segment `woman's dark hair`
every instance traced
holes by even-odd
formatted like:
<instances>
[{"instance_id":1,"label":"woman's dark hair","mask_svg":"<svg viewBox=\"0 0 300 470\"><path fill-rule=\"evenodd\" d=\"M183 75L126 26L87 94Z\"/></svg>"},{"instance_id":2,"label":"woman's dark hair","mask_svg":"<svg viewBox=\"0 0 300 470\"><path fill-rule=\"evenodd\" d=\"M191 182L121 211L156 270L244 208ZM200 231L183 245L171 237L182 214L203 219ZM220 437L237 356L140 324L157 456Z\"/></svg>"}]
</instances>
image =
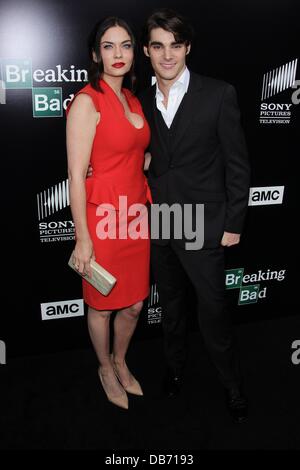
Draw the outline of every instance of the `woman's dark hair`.
<instances>
[{"instance_id":1,"label":"woman's dark hair","mask_svg":"<svg viewBox=\"0 0 300 470\"><path fill-rule=\"evenodd\" d=\"M160 28L164 29L166 31L173 33L176 41L180 43L185 43L186 46L190 45L194 36L194 31L192 26L187 19L173 10L168 8L164 8L155 10L147 20L144 26L142 34L142 42L144 46L148 46L150 39L151 32L153 29Z\"/></svg>"},{"instance_id":2,"label":"woman's dark hair","mask_svg":"<svg viewBox=\"0 0 300 470\"><path fill-rule=\"evenodd\" d=\"M99 83L100 80L104 71L103 64L100 52L100 42L102 37L109 28L117 26L124 28L127 32L130 37L131 43L132 41L133 51L135 48L136 42L132 31L130 27L127 22L120 18L116 17L109 17L105 19L97 22L90 34L88 40L88 44L89 54L91 61L90 66L88 72L88 78L89 82L94 89L98 91L103 92ZM131 88L133 89L135 84L136 79L134 71L134 59L132 65L128 73L130 81ZM97 64L93 59L93 51L96 55L97 59Z\"/></svg>"}]
</instances>

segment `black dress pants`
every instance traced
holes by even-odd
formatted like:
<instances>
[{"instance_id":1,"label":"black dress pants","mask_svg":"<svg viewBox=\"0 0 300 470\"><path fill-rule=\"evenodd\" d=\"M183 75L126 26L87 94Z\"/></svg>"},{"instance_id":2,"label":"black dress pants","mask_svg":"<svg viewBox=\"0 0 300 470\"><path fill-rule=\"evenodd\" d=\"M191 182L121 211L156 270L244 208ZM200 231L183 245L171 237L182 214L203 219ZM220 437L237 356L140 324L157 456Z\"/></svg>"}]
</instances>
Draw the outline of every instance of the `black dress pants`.
<instances>
[{"instance_id":1,"label":"black dress pants","mask_svg":"<svg viewBox=\"0 0 300 470\"><path fill-rule=\"evenodd\" d=\"M186 301L186 293L188 282L191 282L195 290L197 301L197 313L200 330L211 359L217 370L221 381L226 388L236 387L240 385L241 381L239 362L233 334L229 312L225 307L225 282L224 251L223 247L215 249L207 249L188 252L171 241L167 245L151 244L151 265L153 274L158 287L160 304L162 308L162 323L164 338L164 347L167 366L176 373L182 371L184 365L186 353L186 326L187 322Z\"/></svg>"}]
</instances>

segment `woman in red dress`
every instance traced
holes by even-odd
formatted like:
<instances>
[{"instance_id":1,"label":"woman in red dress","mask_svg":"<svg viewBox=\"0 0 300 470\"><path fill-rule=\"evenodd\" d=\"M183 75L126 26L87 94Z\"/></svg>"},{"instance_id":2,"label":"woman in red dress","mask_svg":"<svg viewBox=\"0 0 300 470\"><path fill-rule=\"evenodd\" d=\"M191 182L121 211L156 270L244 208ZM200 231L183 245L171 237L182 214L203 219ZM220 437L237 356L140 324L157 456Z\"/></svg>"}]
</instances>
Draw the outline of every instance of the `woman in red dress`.
<instances>
[{"instance_id":1,"label":"woman in red dress","mask_svg":"<svg viewBox=\"0 0 300 470\"><path fill-rule=\"evenodd\" d=\"M91 339L100 364L98 371L102 385L109 400L120 407L128 408L127 392L139 395L143 394L140 384L129 371L125 361L125 356L139 316L143 303L149 292L149 259L150 243L148 233L141 231L140 237L127 235L134 216L120 217L119 197L126 201L128 208L134 204L145 205L151 198L144 172L144 155L150 139L150 131L138 99L127 89L122 87L124 77L128 73L133 80L134 38L128 25L121 19L111 17L96 25L90 38L90 51L92 62L89 74L89 83L77 93L67 109L67 141L68 169L71 211L75 225L76 243L73 256L76 267L81 274L90 274L90 259L94 259L117 278L117 282L107 298L83 279L83 297L88 306L88 326ZM113 354L110 354L110 317L113 310L118 310L114 322ZM147 211L140 211L141 227L147 225ZM108 219L117 223L109 234L105 228ZM93 177L85 179L89 163L93 168Z\"/></svg>"}]
</instances>

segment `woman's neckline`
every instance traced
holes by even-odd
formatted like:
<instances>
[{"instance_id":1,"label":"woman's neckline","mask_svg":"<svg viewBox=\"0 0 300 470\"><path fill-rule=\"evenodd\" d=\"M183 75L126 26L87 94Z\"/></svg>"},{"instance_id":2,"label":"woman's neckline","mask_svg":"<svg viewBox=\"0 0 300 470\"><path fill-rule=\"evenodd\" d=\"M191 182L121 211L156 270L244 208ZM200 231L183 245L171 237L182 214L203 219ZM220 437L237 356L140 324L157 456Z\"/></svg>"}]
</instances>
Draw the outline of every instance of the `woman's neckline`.
<instances>
[{"instance_id":1,"label":"woman's neckline","mask_svg":"<svg viewBox=\"0 0 300 470\"><path fill-rule=\"evenodd\" d=\"M126 114L124 106L120 98L117 94L116 92L111 85L102 78L100 80L100 84L104 83L106 86L113 94L117 100L122 109L124 117L129 124L136 130L141 130L143 129L145 125L145 121L143 117L138 114L138 116L142 118L143 120L143 126L138 128L126 117ZM126 89L128 88L121 88L121 93L123 93L131 114L137 114L132 109L131 104L129 98L129 94L131 94L130 90Z\"/></svg>"}]
</instances>

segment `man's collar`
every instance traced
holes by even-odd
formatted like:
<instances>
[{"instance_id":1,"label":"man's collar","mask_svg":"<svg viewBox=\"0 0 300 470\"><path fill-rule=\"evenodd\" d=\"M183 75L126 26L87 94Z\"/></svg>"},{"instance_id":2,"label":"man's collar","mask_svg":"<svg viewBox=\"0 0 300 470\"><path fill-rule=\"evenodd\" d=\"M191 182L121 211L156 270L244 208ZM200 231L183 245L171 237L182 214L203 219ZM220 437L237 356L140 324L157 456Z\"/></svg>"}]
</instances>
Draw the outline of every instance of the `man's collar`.
<instances>
[{"instance_id":1,"label":"man's collar","mask_svg":"<svg viewBox=\"0 0 300 470\"><path fill-rule=\"evenodd\" d=\"M190 72L186 66L184 70L182 73L175 83L171 86L170 91L173 87L177 87L178 85L184 87L184 92L186 93L188 89L190 78ZM156 96L157 96L162 99L163 95L160 89L159 88L157 80L156 82Z\"/></svg>"}]
</instances>

